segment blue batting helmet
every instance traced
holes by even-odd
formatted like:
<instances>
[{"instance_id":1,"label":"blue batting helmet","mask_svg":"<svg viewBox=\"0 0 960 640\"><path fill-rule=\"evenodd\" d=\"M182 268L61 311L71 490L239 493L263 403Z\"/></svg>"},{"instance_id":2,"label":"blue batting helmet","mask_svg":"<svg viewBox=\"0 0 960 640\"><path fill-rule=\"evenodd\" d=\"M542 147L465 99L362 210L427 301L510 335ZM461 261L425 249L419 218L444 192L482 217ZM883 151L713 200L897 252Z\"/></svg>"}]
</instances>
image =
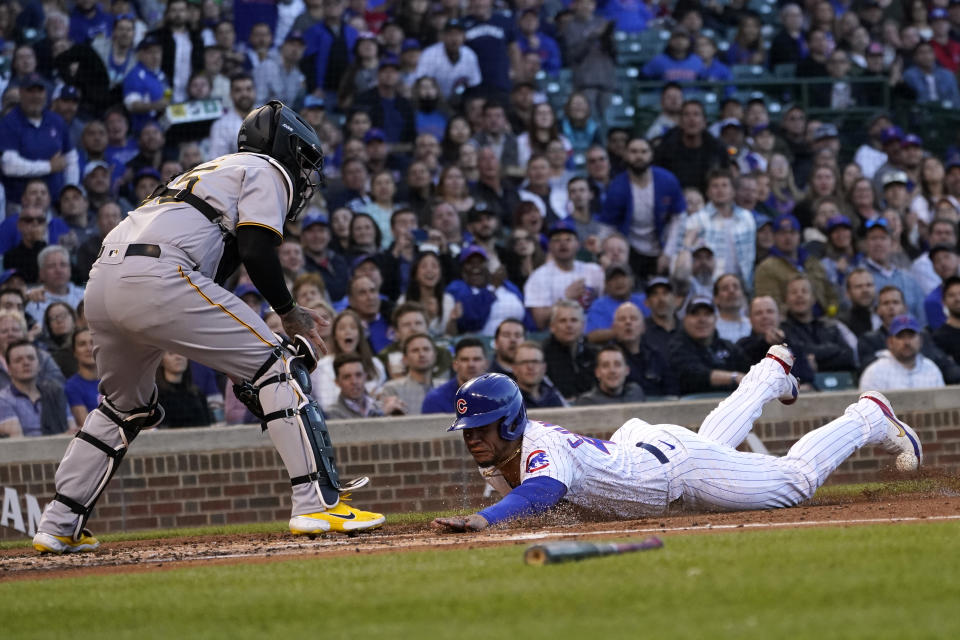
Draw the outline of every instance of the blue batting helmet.
<instances>
[{"instance_id":1,"label":"blue batting helmet","mask_svg":"<svg viewBox=\"0 0 960 640\"><path fill-rule=\"evenodd\" d=\"M458 417L448 431L468 429L483 427L503 418L500 428L500 437L506 440L515 440L521 437L527 424L526 412L520 391L515 382L508 376L497 373L487 373L471 380L460 387L455 397L455 408Z\"/></svg>"}]
</instances>

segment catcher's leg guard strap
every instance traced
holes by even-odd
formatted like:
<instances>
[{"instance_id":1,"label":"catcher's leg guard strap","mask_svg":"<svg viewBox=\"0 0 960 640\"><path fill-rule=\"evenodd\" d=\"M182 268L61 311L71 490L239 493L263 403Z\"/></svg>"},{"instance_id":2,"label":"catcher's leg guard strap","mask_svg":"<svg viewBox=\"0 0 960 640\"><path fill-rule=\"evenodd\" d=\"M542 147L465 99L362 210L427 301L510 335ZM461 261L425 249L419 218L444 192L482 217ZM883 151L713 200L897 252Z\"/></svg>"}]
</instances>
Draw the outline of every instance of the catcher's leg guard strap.
<instances>
[{"instance_id":1,"label":"catcher's leg guard strap","mask_svg":"<svg viewBox=\"0 0 960 640\"><path fill-rule=\"evenodd\" d=\"M52 498L64 505L71 511L80 517L73 534L75 538L80 536L97 501L116 472L125 455L129 445L143 428L156 425L162 422L164 412L157 402L157 396L155 391L152 403L129 412L120 412L105 398L95 410L100 412L118 427L120 443L115 447L85 431L80 431L76 436L76 440L86 443L105 455L105 467L93 493L85 500L63 494L58 491Z\"/></svg>"},{"instance_id":2,"label":"catcher's leg guard strap","mask_svg":"<svg viewBox=\"0 0 960 640\"><path fill-rule=\"evenodd\" d=\"M309 373L300 358L289 356L273 359L270 367L257 379L253 381L253 387L258 390L259 405L263 413L263 421L290 474L296 500L304 492L296 490L301 484L313 484L322 509L332 508L338 503L340 489L333 448L319 406L309 396ZM293 509L308 509L306 505L295 505Z\"/></svg>"}]
</instances>

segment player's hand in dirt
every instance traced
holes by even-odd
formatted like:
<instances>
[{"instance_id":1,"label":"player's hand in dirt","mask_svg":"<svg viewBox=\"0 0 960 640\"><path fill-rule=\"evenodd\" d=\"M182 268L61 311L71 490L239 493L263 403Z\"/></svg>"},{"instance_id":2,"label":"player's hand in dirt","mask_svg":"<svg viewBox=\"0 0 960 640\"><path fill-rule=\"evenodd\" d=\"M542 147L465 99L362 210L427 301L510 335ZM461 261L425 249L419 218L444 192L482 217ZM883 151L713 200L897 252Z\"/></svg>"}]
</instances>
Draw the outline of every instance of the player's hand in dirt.
<instances>
[{"instance_id":1,"label":"player's hand in dirt","mask_svg":"<svg viewBox=\"0 0 960 640\"><path fill-rule=\"evenodd\" d=\"M329 353L318 331L318 326L325 326L329 324L328 320L314 310L297 305L290 311L281 317L284 330L288 336L302 335L309 339L324 354Z\"/></svg>"},{"instance_id":2,"label":"player's hand in dirt","mask_svg":"<svg viewBox=\"0 0 960 640\"><path fill-rule=\"evenodd\" d=\"M482 516L478 514L473 514L463 517L463 516L440 518L435 518L431 524L434 528L445 530L458 532L471 531L478 531L487 528L489 525L488 521Z\"/></svg>"}]
</instances>

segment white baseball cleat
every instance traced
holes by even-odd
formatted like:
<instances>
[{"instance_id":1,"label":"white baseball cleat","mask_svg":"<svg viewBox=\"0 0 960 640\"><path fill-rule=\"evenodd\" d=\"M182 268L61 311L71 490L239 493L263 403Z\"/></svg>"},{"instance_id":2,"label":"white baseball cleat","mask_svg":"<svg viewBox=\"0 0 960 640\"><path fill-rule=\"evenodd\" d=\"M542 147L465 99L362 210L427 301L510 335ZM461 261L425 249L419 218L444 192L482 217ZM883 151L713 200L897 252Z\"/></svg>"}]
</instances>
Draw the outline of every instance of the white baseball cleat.
<instances>
[{"instance_id":1,"label":"white baseball cleat","mask_svg":"<svg viewBox=\"0 0 960 640\"><path fill-rule=\"evenodd\" d=\"M922 463L923 454L920 440L917 434L910 426L899 420L895 414L889 401L883 394L877 391L868 391L860 395L860 400L870 400L879 406L886 419L886 440L881 446L887 452L896 455L907 453L916 457L918 468Z\"/></svg>"},{"instance_id":2,"label":"white baseball cleat","mask_svg":"<svg viewBox=\"0 0 960 640\"><path fill-rule=\"evenodd\" d=\"M36 533L33 539L33 548L42 553L56 554L73 553L78 553L95 550L99 547L100 543L88 530L84 529L79 539L75 539L70 536L59 536L41 531Z\"/></svg>"},{"instance_id":3,"label":"white baseball cleat","mask_svg":"<svg viewBox=\"0 0 960 640\"><path fill-rule=\"evenodd\" d=\"M790 405L796 402L799 392L799 385L796 377L792 375L791 371L795 359L790 349L784 344L779 345L774 345L769 348L765 357L773 360L782 366L787 374L789 385L789 389L779 396L779 401L786 405Z\"/></svg>"}]
</instances>

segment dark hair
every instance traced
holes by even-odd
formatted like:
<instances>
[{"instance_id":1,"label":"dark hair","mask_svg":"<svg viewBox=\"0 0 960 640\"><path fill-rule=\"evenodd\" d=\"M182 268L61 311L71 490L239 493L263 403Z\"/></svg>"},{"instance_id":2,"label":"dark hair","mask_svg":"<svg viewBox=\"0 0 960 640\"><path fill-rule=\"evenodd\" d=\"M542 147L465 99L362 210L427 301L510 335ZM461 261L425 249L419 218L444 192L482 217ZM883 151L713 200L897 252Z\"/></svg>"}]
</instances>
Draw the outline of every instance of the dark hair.
<instances>
[{"instance_id":1,"label":"dark hair","mask_svg":"<svg viewBox=\"0 0 960 640\"><path fill-rule=\"evenodd\" d=\"M362 212L354 212L349 228L349 238L350 248L353 249L357 248L354 242L354 227L358 219L365 218L369 220L373 226L375 231L374 240L376 250L379 251L382 246L383 235L381 230L375 219L369 214Z\"/></svg>"},{"instance_id":2,"label":"dark hair","mask_svg":"<svg viewBox=\"0 0 960 640\"><path fill-rule=\"evenodd\" d=\"M599 357L601 353L608 352L614 352L618 353L622 356L625 363L627 362L627 357L626 353L622 347L618 344L614 342L609 342L598 350L596 356L596 361L599 365Z\"/></svg>"},{"instance_id":3,"label":"dark hair","mask_svg":"<svg viewBox=\"0 0 960 640\"><path fill-rule=\"evenodd\" d=\"M245 72L238 72L231 76L230 80L231 88L234 83L241 81L248 80L253 82L253 77L249 74Z\"/></svg>"},{"instance_id":4,"label":"dark hair","mask_svg":"<svg viewBox=\"0 0 960 640\"><path fill-rule=\"evenodd\" d=\"M516 324L521 326L524 330L524 336L526 333L526 328L524 324L521 320L514 318L507 318L499 323L495 331L494 335L494 339L498 339L500 331L503 326L507 324Z\"/></svg>"},{"instance_id":5,"label":"dark hair","mask_svg":"<svg viewBox=\"0 0 960 640\"><path fill-rule=\"evenodd\" d=\"M367 331L360 317L354 310L347 308L340 312L333 321L331 328L331 351L338 357L346 352L340 353L336 337L336 329L339 323L346 317L350 317L356 324L358 331L358 338L356 352L350 352L355 354L363 364L368 379L377 379L378 372L374 363L374 355L368 339Z\"/></svg>"},{"instance_id":6,"label":"dark hair","mask_svg":"<svg viewBox=\"0 0 960 640\"><path fill-rule=\"evenodd\" d=\"M681 111L690 105L695 105L701 110L701 114L705 115L706 111L703 102L698 99L685 99L681 107Z\"/></svg>"},{"instance_id":7,"label":"dark hair","mask_svg":"<svg viewBox=\"0 0 960 640\"><path fill-rule=\"evenodd\" d=\"M901 302L905 304L906 300L903 291L898 287L894 285L884 285L877 293L877 300L879 300L880 296L884 294L893 291L897 292L900 296ZM944 289L946 288L946 284L944 284Z\"/></svg>"},{"instance_id":8,"label":"dark hair","mask_svg":"<svg viewBox=\"0 0 960 640\"><path fill-rule=\"evenodd\" d=\"M405 356L409 346L414 340L422 338L427 340L436 351L436 348L431 337L427 334L422 332L417 332L407 337L404 341L402 345L402 352Z\"/></svg>"},{"instance_id":9,"label":"dark hair","mask_svg":"<svg viewBox=\"0 0 960 640\"><path fill-rule=\"evenodd\" d=\"M535 155L545 153L548 144L554 140L558 140L560 136L559 131L560 122L556 112L548 102L534 104L531 110L530 121L527 130L531 152L531 161ZM545 142L541 143L536 134L537 130L537 126L535 123L535 112L539 109L544 107L550 110L553 117L553 122L547 131L549 137Z\"/></svg>"},{"instance_id":10,"label":"dark hair","mask_svg":"<svg viewBox=\"0 0 960 640\"><path fill-rule=\"evenodd\" d=\"M960 276L950 276L943 281L941 298L945 299L948 289L956 285L960 285Z\"/></svg>"},{"instance_id":11,"label":"dark hair","mask_svg":"<svg viewBox=\"0 0 960 640\"><path fill-rule=\"evenodd\" d=\"M743 282L739 275L732 273L724 273L716 279L713 285L713 296L715 297L718 295L720 282L724 279L730 277L734 278L740 285L742 292L744 289Z\"/></svg>"},{"instance_id":12,"label":"dark hair","mask_svg":"<svg viewBox=\"0 0 960 640\"><path fill-rule=\"evenodd\" d=\"M192 378L192 371L189 365L189 358L188 365L182 375L181 384L184 386L187 393L193 396L202 395L198 386L193 383ZM173 385L164 378L164 368L161 358L160 366L156 368L155 381L159 390L174 390Z\"/></svg>"},{"instance_id":13,"label":"dark hair","mask_svg":"<svg viewBox=\"0 0 960 640\"><path fill-rule=\"evenodd\" d=\"M72 344L70 342L72 335L68 334L64 336L55 336L51 333L50 320L50 311L56 307L63 307L68 310L70 316L74 324L76 323L76 310L69 304L62 301L55 301L50 303L44 311L43 318L43 331L51 343L59 347L68 347Z\"/></svg>"},{"instance_id":14,"label":"dark hair","mask_svg":"<svg viewBox=\"0 0 960 640\"><path fill-rule=\"evenodd\" d=\"M490 110L496 109L500 109L506 112L506 108L503 103L497 100L491 100L486 101L482 110L484 113Z\"/></svg>"},{"instance_id":15,"label":"dark hair","mask_svg":"<svg viewBox=\"0 0 960 640\"><path fill-rule=\"evenodd\" d=\"M580 181L586 182L589 187L589 180L584 176L580 175L576 175L568 180L567 185L568 189L573 183Z\"/></svg>"},{"instance_id":16,"label":"dark hair","mask_svg":"<svg viewBox=\"0 0 960 640\"><path fill-rule=\"evenodd\" d=\"M74 330L71 335L71 344L74 349L76 345L76 339L81 333L86 332L90 332L90 328L86 326L82 326L84 327L79 327Z\"/></svg>"},{"instance_id":17,"label":"dark hair","mask_svg":"<svg viewBox=\"0 0 960 640\"><path fill-rule=\"evenodd\" d=\"M10 359L10 353L12 349L18 347L26 345L34 348L35 352L39 355L39 349L31 340L24 338L23 339L15 340L8 344L5 351L4 356L8 363Z\"/></svg>"},{"instance_id":18,"label":"dark hair","mask_svg":"<svg viewBox=\"0 0 960 640\"><path fill-rule=\"evenodd\" d=\"M733 187L734 179L732 172L726 169L713 169L708 171L705 182L708 187L714 181L718 179L728 179Z\"/></svg>"},{"instance_id":19,"label":"dark hair","mask_svg":"<svg viewBox=\"0 0 960 640\"><path fill-rule=\"evenodd\" d=\"M433 288L432 293L437 302L438 313L442 313L444 290L445 289L442 264L438 255L431 251L419 253L414 260L410 269L410 275L406 292L406 301L422 303L420 286L416 279L419 268L422 262L427 256L431 256L437 260L441 272L441 276ZM421 306L425 312L425 307L421 303Z\"/></svg>"},{"instance_id":20,"label":"dark hair","mask_svg":"<svg viewBox=\"0 0 960 640\"><path fill-rule=\"evenodd\" d=\"M426 312L424 306L418 302L414 301L409 301L396 306L391 315L391 326L396 327L399 320L402 316L411 313L420 313L426 321Z\"/></svg>"},{"instance_id":21,"label":"dark hair","mask_svg":"<svg viewBox=\"0 0 960 640\"><path fill-rule=\"evenodd\" d=\"M356 353L343 353L336 355L333 361L333 367L335 375L335 378L339 376L340 369L344 366L351 363L360 363L366 374L366 369L362 357Z\"/></svg>"},{"instance_id":22,"label":"dark hair","mask_svg":"<svg viewBox=\"0 0 960 640\"><path fill-rule=\"evenodd\" d=\"M27 304L26 298L23 292L18 289L11 287L0 288L0 298L8 294L16 294L20 299L23 306Z\"/></svg>"},{"instance_id":23,"label":"dark hair","mask_svg":"<svg viewBox=\"0 0 960 640\"><path fill-rule=\"evenodd\" d=\"M408 207L401 207L392 212L390 219L390 225L391 229L392 229L398 216L404 214L412 214L415 218L417 217L416 212L412 209ZM377 175L378 175L384 172L378 172Z\"/></svg>"},{"instance_id":24,"label":"dark hair","mask_svg":"<svg viewBox=\"0 0 960 640\"><path fill-rule=\"evenodd\" d=\"M454 357L458 357L461 351L464 349L472 347L479 347L483 353L484 357L486 357L486 348L483 342L477 338L469 337L460 339L456 344L454 351Z\"/></svg>"}]
</instances>

